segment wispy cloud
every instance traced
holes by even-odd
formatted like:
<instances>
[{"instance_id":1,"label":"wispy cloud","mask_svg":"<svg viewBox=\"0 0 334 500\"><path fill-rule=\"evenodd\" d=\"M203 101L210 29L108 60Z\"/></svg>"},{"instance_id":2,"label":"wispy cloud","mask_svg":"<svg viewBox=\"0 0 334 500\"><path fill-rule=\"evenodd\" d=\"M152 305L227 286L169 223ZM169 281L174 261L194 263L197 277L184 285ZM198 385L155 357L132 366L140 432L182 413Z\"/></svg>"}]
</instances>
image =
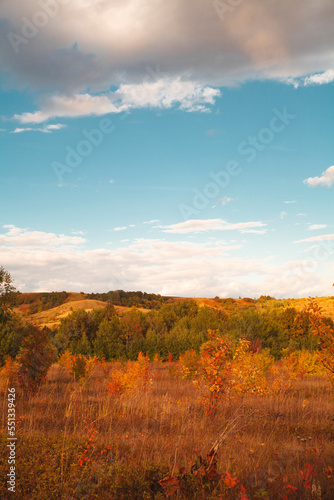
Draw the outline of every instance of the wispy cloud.
<instances>
[{"instance_id":1,"label":"wispy cloud","mask_svg":"<svg viewBox=\"0 0 334 500\"><path fill-rule=\"evenodd\" d=\"M240 231L242 232L240 233L245 234L258 234L260 235L265 234L269 231L266 229L261 230L251 229L244 229Z\"/></svg>"},{"instance_id":2,"label":"wispy cloud","mask_svg":"<svg viewBox=\"0 0 334 500\"><path fill-rule=\"evenodd\" d=\"M116 227L115 226L114 231L123 231L127 229L129 227L127 226L124 226L120 227Z\"/></svg>"},{"instance_id":3,"label":"wispy cloud","mask_svg":"<svg viewBox=\"0 0 334 500\"><path fill-rule=\"evenodd\" d=\"M151 224L158 223L161 221L157 219L151 219L153 220L145 221L144 220L143 224Z\"/></svg>"},{"instance_id":4,"label":"wispy cloud","mask_svg":"<svg viewBox=\"0 0 334 500\"><path fill-rule=\"evenodd\" d=\"M225 196L226 197L220 198L218 199L215 205L212 206L212 208L214 208L219 205L223 205L224 206L233 201L233 198Z\"/></svg>"},{"instance_id":5,"label":"wispy cloud","mask_svg":"<svg viewBox=\"0 0 334 500\"><path fill-rule=\"evenodd\" d=\"M310 242L323 241L327 241L334 240L334 234L329 234L325 235L321 235L308 238L295 241L294 243Z\"/></svg>"},{"instance_id":6,"label":"wispy cloud","mask_svg":"<svg viewBox=\"0 0 334 500\"><path fill-rule=\"evenodd\" d=\"M50 124L39 128L29 127L21 128L17 128L11 132L9 133L18 134L16 133L31 132L35 132L50 133L55 130L59 130L64 128L67 126L64 124Z\"/></svg>"},{"instance_id":7,"label":"wispy cloud","mask_svg":"<svg viewBox=\"0 0 334 500\"><path fill-rule=\"evenodd\" d=\"M327 170L322 173L320 177L311 177L302 181L306 184L312 187L321 186L325 186L330 187L333 185L334 181L334 166L330 166Z\"/></svg>"},{"instance_id":8,"label":"wispy cloud","mask_svg":"<svg viewBox=\"0 0 334 500\"><path fill-rule=\"evenodd\" d=\"M312 231L315 230L323 229L327 228L327 224L309 224L308 229Z\"/></svg>"},{"instance_id":9,"label":"wispy cloud","mask_svg":"<svg viewBox=\"0 0 334 500\"><path fill-rule=\"evenodd\" d=\"M266 226L266 224L260 221L252 222L229 223L221 219L207 219L205 220L194 219L175 224L170 225L166 225L156 226L166 233L174 233L179 234L196 233L208 231L244 230L254 228Z\"/></svg>"},{"instance_id":10,"label":"wispy cloud","mask_svg":"<svg viewBox=\"0 0 334 500\"><path fill-rule=\"evenodd\" d=\"M293 204L297 202L294 200L290 201L284 201L285 204Z\"/></svg>"}]
</instances>

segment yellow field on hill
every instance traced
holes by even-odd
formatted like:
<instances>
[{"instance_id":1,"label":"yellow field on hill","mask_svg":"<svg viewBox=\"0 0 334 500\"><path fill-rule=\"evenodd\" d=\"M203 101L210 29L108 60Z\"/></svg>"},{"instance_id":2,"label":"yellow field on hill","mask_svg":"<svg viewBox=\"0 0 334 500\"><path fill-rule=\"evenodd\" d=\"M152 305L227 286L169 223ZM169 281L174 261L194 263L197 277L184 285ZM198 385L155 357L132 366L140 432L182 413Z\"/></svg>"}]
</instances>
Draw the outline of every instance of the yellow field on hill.
<instances>
[{"instance_id":1,"label":"yellow field on hill","mask_svg":"<svg viewBox=\"0 0 334 500\"><path fill-rule=\"evenodd\" d=\"M85 299L83 300L72 300L54 308L30 315L28 320L33 323L42 326L46 326L50 328L53 328L59 324L61 319L67 316L72 312L80 309L84 309L86 311L91 311L95 309L100 309L105 307L106 303L101 301Z\"/></svg>"},{"instance_id":2,"label":"yellow field on hill","mask_svg":"<svg viewBox=\"0 0 334 500\"><path fill-rule=\"evenodd\" d=\"M46 326L52 329L59 325L61 319L66 317L74 311L80 310L84 310L87 312L97 309L101 309L106 307L106 302L97 300L73 298L73 295L78 295L80 298L80 294L71 294L72 296L70 300L59 306L37 313L28 316L29 321L40 326ZM122 306L114 306L119 316L130 310L133 308ZM139 308L134 308L145 313L149 311L149 309Z\"/></svg>"}]
</instances>

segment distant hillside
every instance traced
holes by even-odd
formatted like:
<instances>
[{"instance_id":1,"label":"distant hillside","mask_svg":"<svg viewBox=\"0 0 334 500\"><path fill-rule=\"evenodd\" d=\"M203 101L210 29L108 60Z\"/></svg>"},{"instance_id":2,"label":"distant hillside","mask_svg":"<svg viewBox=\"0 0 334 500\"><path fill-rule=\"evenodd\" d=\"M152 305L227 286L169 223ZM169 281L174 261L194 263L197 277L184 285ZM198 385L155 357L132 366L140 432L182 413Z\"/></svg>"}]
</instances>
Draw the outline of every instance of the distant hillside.
<instances>
[{"instance_id":1,"label":"distant hillside","mask_svg":"<svg viewBox=\"0 0 334 500\"><path fill-rule=\"evenodd\" d=\"M126 292L122 290L118 290L114 291L110 291L106 293L92 293L87 295L87 299L93 299L103 301L105 302L110 301L114 305L130 307L142 307L152 309L160 306L164 303L168 301L168 298L157 294L149 293L138 291L132 291Z\"/></svg>"},{"instance_id":2,"label":"distant hillside","mask_svg":"<svg viewBox=\"0 0 334 500\"><path fill-rule=\"evenodd\" d=\"M106 307L107 303L102 301L84 298L86 295L73 293L68 293L68 297L64 303L58 306L42 311L33 314L29 313L25 310L25 305L21 305L13 310L27 317L28 320L34 324L41 326L46 326L52 329L59 325L61 319L67 316L72 312L81 309L85 310L87 312L97 309L101 309ZM124 306L114 306L119 316L132 309L132 308ZM135 308L145 313L151 309L139 308ZM31 295L40 295L38 294L28 294Z\"/></svg>"},{"instance_id":3,"label":"distant hillside","mask_svg":"<svg viewBox=\"0 0 334 500\"><path fill-rule=\"evenodd\" d=\"M90 294L67 292L33 293L25 293L19 294L17 306L14 310L23 315L36 324L53 328L60 323L61 318L65 317L73 311L80 309L87 311L105 307L108 300L112 302L118 314L121 315L132 308L147 312L152 309L159 308L168 303L182 302L190 299L182 297L163 297L158 295L141 292L129 292L118 291L99 294ZM193 298L199 307L210 307L224 312L228 315L239 310L249 309L253 308L259 310L293 307L300 311L307 306L308 298L296 299L277 299L267 296L263 296L258 299L246 298L235 299L231 298ZM319 297L315 299L322 308L324 316L331 317L334 321L334 297Z\"/></svg>"}]
</instances>

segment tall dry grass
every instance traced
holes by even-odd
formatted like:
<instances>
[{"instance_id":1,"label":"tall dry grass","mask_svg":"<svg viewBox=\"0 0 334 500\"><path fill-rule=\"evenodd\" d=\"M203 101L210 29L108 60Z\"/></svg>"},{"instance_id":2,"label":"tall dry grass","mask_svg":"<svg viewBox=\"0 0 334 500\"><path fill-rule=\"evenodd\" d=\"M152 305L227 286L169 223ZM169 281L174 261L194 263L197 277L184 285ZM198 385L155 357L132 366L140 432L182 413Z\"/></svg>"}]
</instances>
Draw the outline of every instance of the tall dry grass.
<instances>
[{"instance_id":1,"label":"tall dry grass","mask_svg":"<svg viewBox=\"0 0 334 500\"><path fill-rule=\"evenodd\" d=\"M17 493L8 495L5 484L7 471L6 426L6 389L2 390L1 453L1 498L37 499L162 499L167 497L159 481L165 477L180 478L180 467L192 466L200 455L204 457L224 432L224 438L217 449L218 471L235 475L245 489L247 498L265 498L276 499L285 494L286 498L313 498L334 499L334 493L334 445L333 399L326 378L315 376L293 381L291 386L275 395L261 397L247 396L240 400L223 401L214 417L206 417L199 393L192 381L181 378L175 365L164 363L151 363L152 383L145 393L141 388L132 394L122 396L108 395L105 382L106 374L98 365L90 378L82 383L73 380L65 368L55 365L50 368L46 381L32 397L25 396L17 387ZM193 485L190 471L182 487L178 489L172 498L240 498L240 489L222 490L221 484L213 486L197 479ZM301 473L305 464L315 461L313 448L320 452L319 463L314 465L317 475L313 477L310 489L306 488ZM292 489L282 490L283 478L290 484L298 488L298 497Z\"/></svg>"}]
</instances>

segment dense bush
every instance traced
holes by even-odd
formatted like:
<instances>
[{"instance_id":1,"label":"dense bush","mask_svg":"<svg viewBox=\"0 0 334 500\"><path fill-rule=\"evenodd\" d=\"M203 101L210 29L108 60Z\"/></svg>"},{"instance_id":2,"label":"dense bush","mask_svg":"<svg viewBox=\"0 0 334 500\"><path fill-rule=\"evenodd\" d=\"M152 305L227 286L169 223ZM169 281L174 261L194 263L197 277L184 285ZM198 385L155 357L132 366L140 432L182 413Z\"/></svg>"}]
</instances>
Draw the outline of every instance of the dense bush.
<instances>
[{"instance_id":1,"label":"dense bush","mask_svg":"<svg viewBox=\"0 0 334 500\"><path fill-rule=\"evenodd\" d=\"M110 291L106 293L92 293L87 295L87 299L93 299L107 302L108 301L112 302L115 305L131 307L133 306L147 308L151 309L159 306L168 300L167 298L156 294L143 292L139 291L134 291L126 292L122 290L118 290L114 291Z\"/></svg>"}]
</instances>

